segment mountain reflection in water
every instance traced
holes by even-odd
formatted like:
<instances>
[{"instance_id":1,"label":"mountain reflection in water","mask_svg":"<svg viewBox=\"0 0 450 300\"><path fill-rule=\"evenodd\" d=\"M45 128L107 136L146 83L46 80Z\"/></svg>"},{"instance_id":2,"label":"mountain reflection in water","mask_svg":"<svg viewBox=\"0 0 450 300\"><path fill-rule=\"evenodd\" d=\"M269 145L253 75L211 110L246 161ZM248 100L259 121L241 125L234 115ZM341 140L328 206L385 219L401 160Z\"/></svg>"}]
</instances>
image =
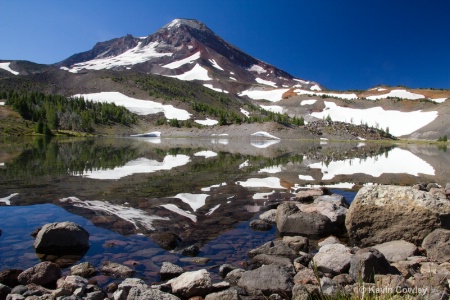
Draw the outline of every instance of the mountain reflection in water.
<instances>
[{"instance_id":1,"label":"mountain reflection in water","mask_svg":"<svg viewBox=\"0 0 450 300\"><path fill-rule=\"evenodd\" d=\"M24 207L21 218L38 218L39 222L23 222L30 234L36 227L59 220L35 204L58 206L67 211L67 216L77 215L91 228L104 228L118 239L117 233L126 243L137 234L147 236L156 231L176 233L183 239L181 247L197 243L200 247L203 255L207 254L217 263L225 260L211 246L218 242L229 244L224 238L241 240L239 234L244 234L247 240L241 242L239 252L233 247L233 255L222 252L237 260L244 259L247 251L266 240L273 239L274 232L254 233L241 226L278 202L294 198L294 189L304 186L328 186L352 188L353 193L365 184L393 184L410 185L420 182L434 182L445 184L449 177L449 157L446 150L432 145L395 145L368 143L363 144L310 141L210 139L158 139L158 143L153 143L150 138L133 138L55 139L30 138L26 139L3 140L0 144L0 215L5 216L14 207ZM8 218L1 217L0 225L5 235L0 238L0 250L15 247L18 255L28 253L33 240L18 237L16 232L5 223ZM85 259L103 255L109 249L95 243ZM177 255L167 253L153 244L148 237L138 237L148 239L155 253L165 253L166 259L177 260ZM123 249L115 254L117 260L126 260L128 251ZM91 233L91 239L106 242L95 231ZM142 248L134 244L133 251L138 252L150 246L144 242ZM4 266L13 266L11 257L6 257L2 262ZM153 270L159 262L154 266L145 266L145 270Z\"/></svg>"}]
</instances>

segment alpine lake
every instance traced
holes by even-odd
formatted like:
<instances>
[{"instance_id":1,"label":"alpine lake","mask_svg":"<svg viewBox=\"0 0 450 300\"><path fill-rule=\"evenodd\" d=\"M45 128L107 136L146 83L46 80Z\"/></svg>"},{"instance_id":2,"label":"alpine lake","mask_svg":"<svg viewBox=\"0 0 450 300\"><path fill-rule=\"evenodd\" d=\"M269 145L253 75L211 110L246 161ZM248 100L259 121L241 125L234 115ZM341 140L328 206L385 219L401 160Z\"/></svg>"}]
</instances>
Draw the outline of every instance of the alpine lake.
<instances>
[{"instance_id":1,"label":"alpine lake","mask_svg":"<svg viewBox=\"0 0 450 300\"><path fill-rule=\"evenodd\" d=\"M69 221L79 224L90 233L90 249L82 256L44 258L64 262L66 266L87 260L97 268L106 260L128 265L136 271L136 276L150 283L159 281L158 271L164 261L175 263L189 270L205 268L216 274L221 264L228 263L242 267L248 259L247 252L277 237L276 227L264 232L251 230L248 223L281 201L295 198L295 191L303 187L326 186L334 193L343 194L350 203L362 185L377 184L412 185L422 182L435 182L444 186L450 177L450 156L446 147L435 144L425 144L354 142L308 141L294 140L232 139L225 136L215 136L207 139L131 138L52 138L34 137L0 138L0 271L9 268L29 268L44 259L35 253L31 234L46 223ZM150 235L156 232L168 232L178 234L183 239L175 250L166 250L157 245ZM194 244L199 246L200 254L194 258L181 255L179 250ZM98 274L95 279L102 285L113 279Z\"/></svg>"}]
</instances>

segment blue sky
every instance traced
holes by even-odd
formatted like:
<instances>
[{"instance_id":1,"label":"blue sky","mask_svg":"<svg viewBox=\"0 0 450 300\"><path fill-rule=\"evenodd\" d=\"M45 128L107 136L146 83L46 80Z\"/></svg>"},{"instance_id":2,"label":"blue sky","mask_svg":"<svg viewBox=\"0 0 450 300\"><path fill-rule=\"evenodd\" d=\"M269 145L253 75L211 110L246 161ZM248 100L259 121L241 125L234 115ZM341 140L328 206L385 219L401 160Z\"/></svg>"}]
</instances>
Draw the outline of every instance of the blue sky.
<instances>
[{"instance_id":1,"label":"blue sky","mask_svg":"<svg viewBox=\"0 0 450 300\"><path fill-rule=\"evenodd\" d=\"M176 18L190 18L202 21L217 34L250 55L276 66L299 78L316 81L330 89L346 90L351 89L366 89L378 84L397 85L416 87L450 88L450 0L419 1L415 0L379 0L375 1L337 0L220 0L131 0L127 1L107 0L0 0L0 60L24 59L40 63L53 63L63 60L73 54L91 49L95 43L130 34L137 36L147 36Z\"/></svg>"}]
</instances>

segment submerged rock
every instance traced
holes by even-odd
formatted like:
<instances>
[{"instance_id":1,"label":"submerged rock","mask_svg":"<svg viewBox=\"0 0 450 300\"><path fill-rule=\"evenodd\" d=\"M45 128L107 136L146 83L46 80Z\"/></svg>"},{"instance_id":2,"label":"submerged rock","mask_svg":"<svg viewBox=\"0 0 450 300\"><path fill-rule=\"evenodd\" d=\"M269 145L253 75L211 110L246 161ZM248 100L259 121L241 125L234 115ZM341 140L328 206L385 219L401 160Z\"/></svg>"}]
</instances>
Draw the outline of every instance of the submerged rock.
<instances>
[{"instance_id":1,"label":"submerged rock","mask_svg":"<svg viewBox=\"0 0 450 300\"><path fill-rule=\"evenodd\" d=\"M128 267L114 262L107 261L105 262L104 262L100 269L101 272L106 275L109 276L117 278L124 278L129 277L134 275L135 271Z\"/></svg>"},{"instance_id":2,"label":"submerged rock","mask_svg":"<svg viewBox=\"0 0 450 300\"><path fill-rule=\"evenodd\" d=\"M182 240L177 234L169 232L157 232L150 235L154 242L162 248L168 250L172 250L174 249L180 244Z\"/></svg>"}]
</instances>

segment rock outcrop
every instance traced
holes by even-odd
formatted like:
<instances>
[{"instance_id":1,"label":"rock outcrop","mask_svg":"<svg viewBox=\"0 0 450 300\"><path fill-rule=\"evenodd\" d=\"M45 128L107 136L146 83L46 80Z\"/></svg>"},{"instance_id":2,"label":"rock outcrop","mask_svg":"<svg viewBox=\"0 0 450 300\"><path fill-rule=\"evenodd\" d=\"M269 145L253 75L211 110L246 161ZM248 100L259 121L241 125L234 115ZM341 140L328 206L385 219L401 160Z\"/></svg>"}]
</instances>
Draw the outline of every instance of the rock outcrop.
<instances>
[{"instance_id":1,"label":"rock outcrop","mask_svg":"<svg viewBox=\"0 0 450 300\"><path fill-rule=\"evenodd\" d=\"M349 236L355 245L362 246L370 246L386 242L403 239L416 245L420 245L425 237L434 230L438 228L450 228L450 202L439 193L432 193L415 189L411 187L391 186L368 186L360 189L348 211L345 223Z\"/></svg>"}]
</instances>

